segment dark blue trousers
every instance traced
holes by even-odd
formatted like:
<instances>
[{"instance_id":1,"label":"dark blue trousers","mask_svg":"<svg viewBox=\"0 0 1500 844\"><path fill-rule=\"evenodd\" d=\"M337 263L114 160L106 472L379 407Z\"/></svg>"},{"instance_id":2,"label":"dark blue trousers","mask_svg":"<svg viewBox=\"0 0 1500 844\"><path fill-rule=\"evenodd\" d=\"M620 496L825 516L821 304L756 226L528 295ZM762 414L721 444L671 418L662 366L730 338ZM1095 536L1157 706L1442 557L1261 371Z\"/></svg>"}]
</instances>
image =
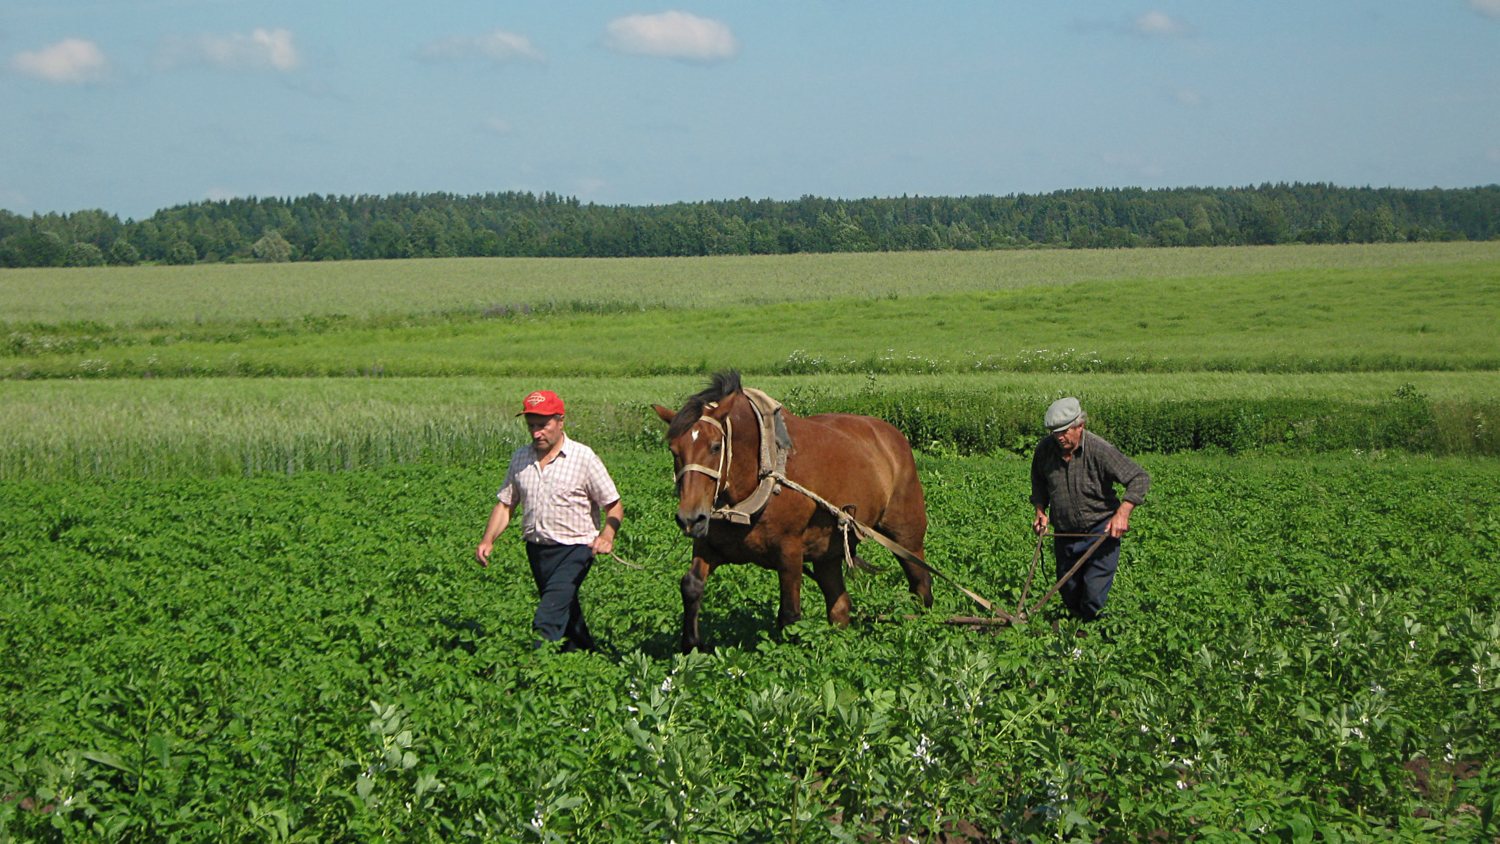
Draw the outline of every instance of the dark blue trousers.
<instances>
[{"instance_id":1,"label":"dark blue trousers","mask_svg":"<svg viewBox=\"0 0 1500 844\"><path fill-rule=\"evenodd\" d=\"M1093 621L1102 611L1118 567L1120 539L1106 538L1079 570L1058 592L1071 614L1084 621ZM1061 578L1096 541L1095 536L1104 533L1108 518L1085 531L1094 535L1086 538L1072 537L1054 537L1057 578Z\"/></svg>"},{"instance_id":2,"label":"dark blue trousers","mask_svg":"<svg viewBox=\"0 0 1500 844\"><path fill-rule=\"evenodd\" d=\"M528 560L540 600L532 626L540 638L534 645L540 647L543 641L563 641L562 651L595 650L595 645L583 616L578 596L579 589L594 561L593 550L587 545L548 545L526 542Z\"/></svg>"}]
</instances>

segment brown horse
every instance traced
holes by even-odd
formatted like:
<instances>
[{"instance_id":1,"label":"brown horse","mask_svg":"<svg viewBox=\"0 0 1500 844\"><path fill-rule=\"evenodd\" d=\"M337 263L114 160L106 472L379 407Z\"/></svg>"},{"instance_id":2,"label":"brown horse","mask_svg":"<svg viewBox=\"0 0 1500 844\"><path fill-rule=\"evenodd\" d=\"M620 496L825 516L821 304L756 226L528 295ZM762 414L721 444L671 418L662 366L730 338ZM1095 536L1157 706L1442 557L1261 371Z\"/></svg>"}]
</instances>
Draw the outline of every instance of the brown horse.
<instances>
[{"instance_id":1,"label":"brown horse","mask_svg":"<svg viewBox=\"0 0 1500 844\"><path fill-rule=\"evenodd\" d=\"M685 652L701 645L697 621L706 580L715 568L726 563L753 563L777 572L780 586L779 627L801 620L801 577L808 572L823 592L830 624L847 625L851 606L842 571L858 543L859 533L845 534L834 514L804 493L763 478L768 450L762 448L762 431L778 440L777 453L785 457L784 477L925 559L924 542L927 525L924 496L908 441L897 429L880 419L848 414L823 414L801 418L776 408L785 427L772 427L742 389L738 372L716 373L707 389L693 396L676 412L659 405L652 406L668 427L667 440L674 457L679 503L676 519L685 534L693 538L692 564L680 583L684 607L682 645ZM910 591L930 607L933 602L929 572L902 560ZM752 499L765 502L744 507Z\"/></svg>"}]
</instances>

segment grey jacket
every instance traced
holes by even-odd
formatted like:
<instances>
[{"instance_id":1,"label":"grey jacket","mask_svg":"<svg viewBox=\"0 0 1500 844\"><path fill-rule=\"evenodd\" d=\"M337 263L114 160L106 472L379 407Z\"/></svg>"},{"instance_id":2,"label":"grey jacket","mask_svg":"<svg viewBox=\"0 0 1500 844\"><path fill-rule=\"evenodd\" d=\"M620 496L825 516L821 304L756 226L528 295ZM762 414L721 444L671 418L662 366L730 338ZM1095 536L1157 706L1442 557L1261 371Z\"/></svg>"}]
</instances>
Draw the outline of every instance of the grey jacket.
<instances>
[{"instance_id":1,"label":"grey jacket","mask_svg":"<svg viewBox=\"0 0 1500 844\"><path fill-rule=\"evenodd\" d=\"M1070 461L1063 459L1061 448L1055 437L1049 436L1039 442L1035 450L1031 470L1032 504L1048 512L1055 531L1061 533L1080 533L1109 517L1119 508L1122 499L1137 505L1143 504L1150 485L1148 473L1104 439L1085 429L1079 449ZM1115 483L1125 487L1124 496L1118 496L1114 488Z\"/></svg>"}]
</instances>

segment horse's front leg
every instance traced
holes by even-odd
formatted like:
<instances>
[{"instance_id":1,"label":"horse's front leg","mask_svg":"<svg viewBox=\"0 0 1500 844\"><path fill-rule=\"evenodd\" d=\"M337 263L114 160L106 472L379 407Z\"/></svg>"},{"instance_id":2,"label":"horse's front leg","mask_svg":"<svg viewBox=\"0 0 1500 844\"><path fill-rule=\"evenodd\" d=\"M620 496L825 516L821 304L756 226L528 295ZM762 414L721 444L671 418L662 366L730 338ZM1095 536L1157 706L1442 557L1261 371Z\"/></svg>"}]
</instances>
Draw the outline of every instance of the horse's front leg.
<instances>
[{"instance_id":1,"label":"horse's front leg","mask_svg":"<svg viewBox=\"0 0 1500 844\"><path fill-rule=\"evenodd\" d=\"M707 579L715 566L700 556L695 554L689 569L681 581L681 591L683 603L683 624L681 646L683 652L688 653L702 645L698 627L699 613Z\"/></svg>"},{"instance_id":2,"label":"horse's front leg","mask_svg":"<svg viewBox=\"0 0 1500 844\"><path fill-rule=\"evenodd\" d=\"M789 543L781 547L777 568L779 583L779 608L777 621L778 629L783 629L802 619L801 604L801 589L804 570L803 550L800 543Z\"/></svg>"}]
</instances>

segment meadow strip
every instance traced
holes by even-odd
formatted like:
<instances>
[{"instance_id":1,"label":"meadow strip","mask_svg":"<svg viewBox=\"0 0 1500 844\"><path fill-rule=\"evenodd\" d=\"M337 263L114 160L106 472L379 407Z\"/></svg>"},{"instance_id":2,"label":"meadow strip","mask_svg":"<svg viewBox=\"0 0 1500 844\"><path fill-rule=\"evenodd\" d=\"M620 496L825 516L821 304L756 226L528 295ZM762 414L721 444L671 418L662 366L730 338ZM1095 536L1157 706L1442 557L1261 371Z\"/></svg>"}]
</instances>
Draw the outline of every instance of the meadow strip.
<instances>
[{"instance_id":1,"label":"meadow strip","mask_svg":"<svg viewBox=\"0 0 1500 844\"><path fill-rule=\"evenodd\" d=\"M1360 270L1291 270L1267 275L1080 282L1075 285L905 299L855 299L731 308L607 312L568 311L430 321L360 323L245 330L207 337L179 329L144 329L111 341L11 332L10 355L0 356L0 375L10 378L67 378L244 376L667 375L736 368L751 374L1027 372L1354 372L1500 369L1500 261Z\"/></svg>"},{"instance_id":2,"label":"meadow strip","mask_svg":"<svg viewBox=\"0 0 1500 844\"><path fill-rule=\"evenodd\" d=\"M91 322L111 327L292 320L341 316L356 318L450 312L480 313L576 303L588 307L693 309L861 298L906 298L1072 284L1083 281L1245 276L1301 270L1375 270L1433 264L1500 261L1500 242L1306 246L828 254L729 257L617 259L470 258L332 262L0 270L0 323L13 326Z\"/></svg>"}]
</instances>

